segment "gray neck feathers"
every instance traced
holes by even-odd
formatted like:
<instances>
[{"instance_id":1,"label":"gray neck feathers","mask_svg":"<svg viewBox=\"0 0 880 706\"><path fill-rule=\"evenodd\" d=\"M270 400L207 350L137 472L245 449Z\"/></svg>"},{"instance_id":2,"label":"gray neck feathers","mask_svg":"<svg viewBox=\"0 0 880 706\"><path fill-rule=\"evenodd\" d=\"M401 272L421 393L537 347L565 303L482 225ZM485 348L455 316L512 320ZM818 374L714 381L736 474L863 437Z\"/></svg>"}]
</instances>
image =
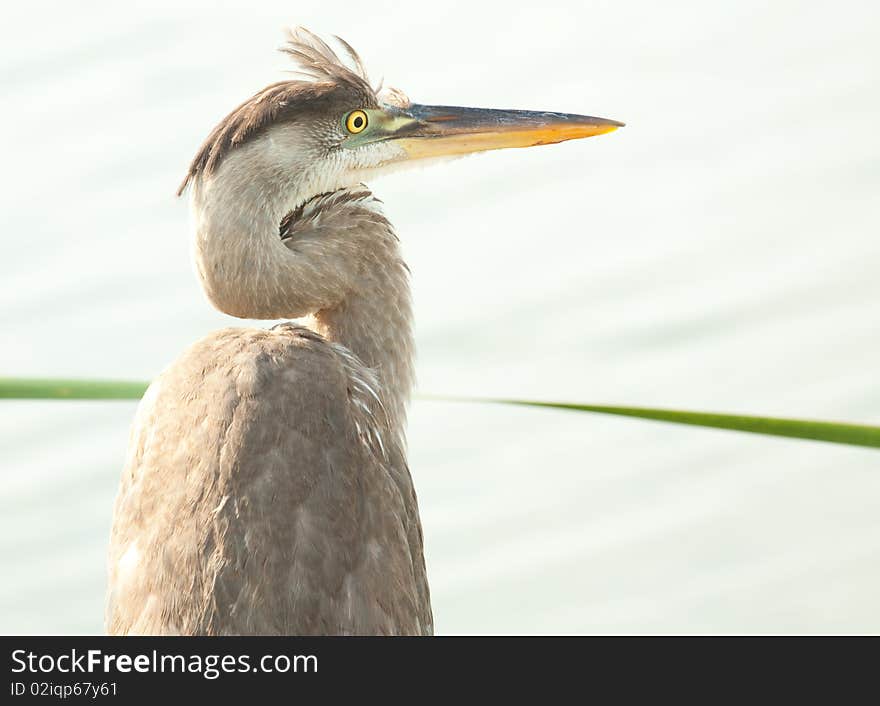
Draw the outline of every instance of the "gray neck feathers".
<instances>
[{"instance_id":1,"label":"gray neck feathers","mask_svg":"<svg viewBox=\"0 0 880 706\"><path fill-rule=\"evenodd\" d=\"M305 323L332 342L345 346L376 373L382 388L380 392L393 432L402 436L408 400L414 383L414 349L409 279L392 226L381 212L380 204L363 185L339 188L338 180L301 172L294 177L266 156L275 151L258 144L243 146L228 156L213 175L195 181L192 200L195 225L194 255L198 273L208 299L221 311L242 318L270 319L310 317Z\"/></svg>"}]
</instances>

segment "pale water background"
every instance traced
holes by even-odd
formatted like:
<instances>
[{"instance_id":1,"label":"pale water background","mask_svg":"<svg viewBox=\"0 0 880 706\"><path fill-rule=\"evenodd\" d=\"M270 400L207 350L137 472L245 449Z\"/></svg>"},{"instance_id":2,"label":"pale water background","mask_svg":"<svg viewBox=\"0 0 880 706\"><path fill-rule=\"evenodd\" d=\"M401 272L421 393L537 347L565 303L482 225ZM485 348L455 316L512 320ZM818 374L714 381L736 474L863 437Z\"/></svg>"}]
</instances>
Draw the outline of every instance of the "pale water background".
<instances>
[{"instance_id":1,"label":"pale water background","mask_svg":"<svg viewBox=\"0 0 880 706\"><path fill-rule=\"evenodd\" d=\"M172 195L199 143L222 114L289 68L278 47L283 26L296 23L347 38L361 53L373 74L423 102L581 112L625 120L626 129L584 142L483 155L373 183L398 228L414 275L420 387L423 392L547 398L880 422L880 5L875 2L703 2L457 3L332 3L18 3L5 7L0 36L2 250L0 254L0 374L149 379L198 337L235 322L208 307L191 272L187 206ZM875 451L561 412L415 401L410 426L411 463L421 503L437 630L442 633L721 632L880 632L880 455ZM105 550L112 504L135 403L1 402L0 407L0 633L87 633L102 631Z\"/></svg>"}]
</instances>

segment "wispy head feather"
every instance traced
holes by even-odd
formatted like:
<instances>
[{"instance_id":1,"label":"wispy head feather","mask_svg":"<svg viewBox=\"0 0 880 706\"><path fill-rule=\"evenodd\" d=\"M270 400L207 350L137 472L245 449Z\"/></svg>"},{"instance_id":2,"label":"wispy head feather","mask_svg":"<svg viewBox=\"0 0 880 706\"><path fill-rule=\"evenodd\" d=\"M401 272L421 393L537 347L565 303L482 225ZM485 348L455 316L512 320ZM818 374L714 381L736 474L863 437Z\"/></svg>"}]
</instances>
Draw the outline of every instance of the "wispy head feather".
<instances>
[{"instance_id":1,"label":"wispy head feather","mask_svg":"<svg viewBox=\"0 0 880 706\"><path fill-rule=\"evenodd\" d=\"M287 30L287 43L279 50L292 58L298 67L293 73L308 80L321 81L346 82L362 90L370 90L369 80L362 61L351 45L341 38L334 36L348 57L350 65L345 62L323 39L301 27Z\"/></svg>"}]
</instances>

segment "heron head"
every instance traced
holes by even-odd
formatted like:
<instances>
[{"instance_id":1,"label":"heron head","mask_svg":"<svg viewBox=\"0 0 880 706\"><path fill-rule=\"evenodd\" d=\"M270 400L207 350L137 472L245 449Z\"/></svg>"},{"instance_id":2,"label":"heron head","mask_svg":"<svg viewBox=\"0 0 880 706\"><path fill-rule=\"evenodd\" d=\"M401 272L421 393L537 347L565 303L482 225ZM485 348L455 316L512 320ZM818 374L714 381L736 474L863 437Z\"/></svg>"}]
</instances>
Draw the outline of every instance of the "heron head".
<instances>
[{"instance_id":1,"label":"heron head","mask_svg":"<svg viewBox=\"0 0 880 706\"><path fill-rule=\"evenodd\" d=\"M409 165L489 150L550 144L608 133L624 124L613 120L567 113L422 105L413 103L398 89L378 91L371 87L361 60L348 44L337 37L348 61L342 59L326 42L300 27L290 32L288 43L281 49L297 62L299 79L272 84L235 109L214 129L200 149L180 190L181 194L190 181L211 176L234 148L251 145L247 168L252 169L255 162L281 175L295 175L296 189L306 196L353 185L374 175Z\"/></svg>"}]
</instances>

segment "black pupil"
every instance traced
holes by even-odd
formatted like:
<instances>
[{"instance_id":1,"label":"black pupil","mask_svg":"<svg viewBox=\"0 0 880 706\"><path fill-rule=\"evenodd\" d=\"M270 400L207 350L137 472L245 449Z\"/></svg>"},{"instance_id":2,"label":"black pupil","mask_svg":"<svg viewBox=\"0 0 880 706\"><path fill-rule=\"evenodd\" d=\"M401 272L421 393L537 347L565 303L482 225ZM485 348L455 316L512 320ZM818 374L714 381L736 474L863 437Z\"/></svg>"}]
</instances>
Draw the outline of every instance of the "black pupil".
<instances>
[{"instance_id":1,"label":"black pupil","mask_svg":"<svg viewBox=\"0 0 880 706\"><path fill-rule=\"evenodd\" d=\"M362 127L363 123L363 117L361 116L356 116L353 122L354 126L358 128Z\"/></svg>"}]
</instances>

